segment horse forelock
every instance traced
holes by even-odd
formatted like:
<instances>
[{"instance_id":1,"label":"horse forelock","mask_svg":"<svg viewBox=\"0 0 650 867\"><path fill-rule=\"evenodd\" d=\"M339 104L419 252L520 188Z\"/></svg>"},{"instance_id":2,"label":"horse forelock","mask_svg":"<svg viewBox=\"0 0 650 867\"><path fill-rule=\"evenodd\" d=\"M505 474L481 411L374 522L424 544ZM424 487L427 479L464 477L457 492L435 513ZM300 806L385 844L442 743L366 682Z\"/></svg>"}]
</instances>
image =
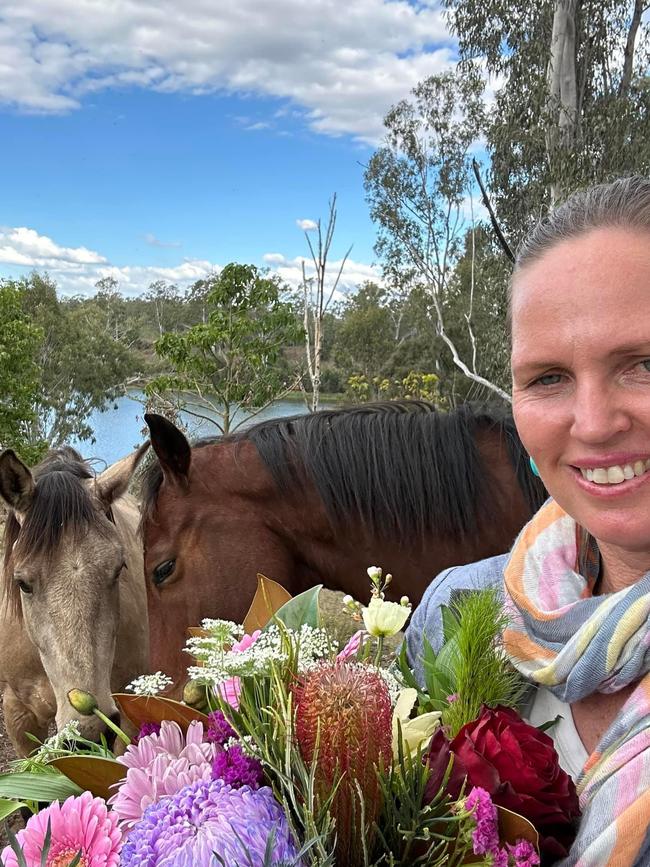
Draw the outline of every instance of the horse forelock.
<instances>
[{"instance_id":1,"label":"horse forelock","mask_svg":"<svg viewBox=\"0 0 650 867\"><path fill-rule=\"evenodd\" d=\"M66 447L49 453L33 472L36 483L32 502L20 521L11 510L5 523L3 570L3 595L12 612L19 616L21 611L20 591L13 579L14 565L17 559L25 557L43 559L48 562L57 550L64 536L70 535L74 542L94 524L102 533L105 529L85 481L94 477L93 471L74 449Z\"/></svg>"}]
</instances>

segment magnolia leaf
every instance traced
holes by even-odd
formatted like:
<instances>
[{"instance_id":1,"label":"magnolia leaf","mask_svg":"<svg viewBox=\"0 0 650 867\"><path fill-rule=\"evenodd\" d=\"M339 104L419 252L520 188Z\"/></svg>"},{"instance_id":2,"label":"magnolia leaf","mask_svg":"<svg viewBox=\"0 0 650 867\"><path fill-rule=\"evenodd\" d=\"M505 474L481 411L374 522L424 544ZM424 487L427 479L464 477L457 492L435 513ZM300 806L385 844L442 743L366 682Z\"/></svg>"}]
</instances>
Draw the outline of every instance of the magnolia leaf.
<instances>
[{"instance_id":1,"label":"magnolia leaf","mask_svg":"<svg viewBox=\"0 0 650 867\"><path fill-rule=\"evenodd\" d=\"M5 798L0 798L0 821L2 821L20 809L27 807L27 804L23 802Z\"/></svg>"},{"instance_id":2,"label":"magnolia leaf","mask_svg":"<svg viewBox=\"0 0 650 867\"><path fill-rule=\"evenodd\" d=\"M519 840L524 839L531 843L539 854L539 835L533 824L528 820L519 814L497 805L500 842L515 845Z\"/></svg>"},{"instance_id":3,"label":"magnolia leaf","mask_svg":"<svg viewBox=\"0 0 650 867\"><path fill-rule=\"evenodd\" d=\"M286 627L298 632L304 624L315 628L320 626L319 595L323 585L318 585L289 600L275 614L275 618L279 619Z\"/></svg>"},{"instance_id":4,"label":"magnolia leaf","mask_svg":"<svg viewBox=\"0 0 650 867\"><path fill-rule=\"evenodd\" d=\"M200 627L188 627L187 632L190 637L209 638L211 633L207 630Z\"/></svg>"},{"instance_id":5,"label":"magnolia leaf","mask_svg":"<svg viewBox=\"0 0 650 867\"><path fill-rule=\"evenodd\" d=\"M165 720L176 722L185 733L190 723L195 720L203 723L205 729L209 723L208 717L203 713L184 704L162 696L144 696L119 693L113 695L114 700L118 703L125 716L139 729L143 723L148 722L160 723Z\"/></svg>"},{"instance_id":6,"label":"magnolia leaf","mask_svg":"<svg viewBox=\"0 0 650 867\"><path fill-rule=\"evenodd\" d=\"M90 756L79 755L62 757L52 760L49 764L54 766L63 774L83 789L91 792L95 796L107 800L114 792L113 786L126 777L127 767L114 760L97 756Z\"/></svg>"},{"instance_id":7,"label":"magnolia leaf","mask_svg":"<svg viewBox=\"0 0 650 867\"><path fill-rule=\"evenodd\" d=\"M0 797L32 801L50 802L56 800L63 800L72 795L76 796L82 794L82 789L61 773L45 773L24 772L20 773L8 773L0 775Z\"/></svg>"},{"instance_id":8,"label":"magnolia leaf","mask_svg":"<svg viewBox=\"0 0 650 867\"><path fill-rule=\"evenodd\" d=\"M257 578L258 583L256 592L248 612L243 622L244 632L249 635L259 629L263 629L273 617L292 597L282 585L258 573Z\"/></svg>"}]
</instances>

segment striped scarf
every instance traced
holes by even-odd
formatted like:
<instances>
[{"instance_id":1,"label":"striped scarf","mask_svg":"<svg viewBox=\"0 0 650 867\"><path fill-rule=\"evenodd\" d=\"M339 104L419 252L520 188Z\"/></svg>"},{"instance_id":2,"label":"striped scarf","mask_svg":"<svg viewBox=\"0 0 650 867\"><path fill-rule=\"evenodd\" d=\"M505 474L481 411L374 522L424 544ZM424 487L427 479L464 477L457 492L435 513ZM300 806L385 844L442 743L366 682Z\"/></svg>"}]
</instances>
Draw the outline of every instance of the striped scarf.
<instances>
[{"instance_id":1,"label":"striped scarf","mask_svg":"<svg viewBox=\"0 0 650 867\"><path fill-rule=\"evenodd\" d=\"M574 520L550 499L522 531L515 544L505 570L505 599L511 622L504 635L506 649L516 667L529 680L550 690L560 699L569 704L595 692L612 693L638 680L638 685L589 758L577 783L583 815L576 840L569 856L561 862L562 867L599 867L606 864L626 867L650 865L650 617L650 572L634 585L609 595L592 596L593 576L586 578L577 571L580 531Z\"/></svg>"}]
</instances>

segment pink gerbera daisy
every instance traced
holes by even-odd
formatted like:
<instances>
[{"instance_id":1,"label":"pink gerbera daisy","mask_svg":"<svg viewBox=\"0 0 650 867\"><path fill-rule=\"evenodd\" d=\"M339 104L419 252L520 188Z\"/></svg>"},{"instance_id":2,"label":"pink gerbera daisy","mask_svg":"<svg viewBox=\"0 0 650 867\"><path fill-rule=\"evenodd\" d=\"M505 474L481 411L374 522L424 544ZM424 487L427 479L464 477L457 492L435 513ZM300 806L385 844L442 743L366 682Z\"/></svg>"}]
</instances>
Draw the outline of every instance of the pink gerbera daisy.
<instances>
[{"instance_id":1,"label":"pink gerbera daisy","mask_svg":"<svg viewBox=\"0 0 650 867\"><path fill-rule=\"evenodd\" d=\"M40 867L48 823L51 829L51 839L45 867L67 867L81 851L79 867L115 867L119 864L122 835L118 828L117 815L108 811L105 801L95 797L88 791L77 797L70 797L61 804L57 801L30 818L25 828L17 833L17 839L22 848L27 867ZM6 867L17 867L18 863L15 853L7 846L0 856L0 863Z\"/></svg>"},{"instance_id":2,"label":"pink gerbera daisy","mask_svg":"<svg viewBox=\"0 0 650 867\"><path fill-rule=\"evenodd\" d=\"M153 733L142 738L135 744L130 745L123 756L117 757L118 761L127 767L126 777L115 794L108 800L118 817L121 826L128 829L140 820L146 808L164 796L172 795L186 786L199 780L208 781L212 778L212 764L217 754L222 748L216 743L204 742L203 724L197 721L191 722L185 735L176 722L162 721L159 733Z\"/></svg>"}]
</instances>

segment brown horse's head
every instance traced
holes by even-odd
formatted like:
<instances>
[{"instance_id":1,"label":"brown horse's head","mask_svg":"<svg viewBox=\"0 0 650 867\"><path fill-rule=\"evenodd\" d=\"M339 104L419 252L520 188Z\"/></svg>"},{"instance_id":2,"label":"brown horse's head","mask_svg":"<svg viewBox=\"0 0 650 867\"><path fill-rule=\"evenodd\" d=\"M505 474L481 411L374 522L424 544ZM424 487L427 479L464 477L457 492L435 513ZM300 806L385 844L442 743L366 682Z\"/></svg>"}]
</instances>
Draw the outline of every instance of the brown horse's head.
<instances>
[{"instance_id":1,"label":"brown horse's head","mask_svg":"<svg viewBox=\"0 0 650 867\"><path fill-rule=\"evenodd\" d=\"M33 473L10 449L0 455L0 494L11 509L6 523L3 577L5 602L13 612L16 630L24 628L38 653L55 695L57 728L76 718L85 737L96 740L105 727L96 717L79 717L67 700L68 691L76 687L94 694L102 711L109 716L118 716L111 694L111 679L120 614L120 576L128 563L134 569L134 558L116 524L111 505L126 492L128 483L148 444L97 476L73 449L67 447L51 452Z\"/></svg>"},{"instance_id":2,"label":"brown horse's head","mask_svg":"<svg viewBox=\"0 0 650 867\"><path fill-rule=\"evenodd\" d=\"M149 468L144 482L142 527L149 616L152 666L163 670L179 684L185 679L185 670L192 660L180 653L186 641L188 627L196 625L205 617L217 617L241 622L254 595L257 573L261 572L284 582L292 572L293 556L276 530L270 512L277 497L271 477L251 443L237 437L191 448L183 434L163 417L152 414L145 416L158 462Z\"/></svg>"}]
</instances>

